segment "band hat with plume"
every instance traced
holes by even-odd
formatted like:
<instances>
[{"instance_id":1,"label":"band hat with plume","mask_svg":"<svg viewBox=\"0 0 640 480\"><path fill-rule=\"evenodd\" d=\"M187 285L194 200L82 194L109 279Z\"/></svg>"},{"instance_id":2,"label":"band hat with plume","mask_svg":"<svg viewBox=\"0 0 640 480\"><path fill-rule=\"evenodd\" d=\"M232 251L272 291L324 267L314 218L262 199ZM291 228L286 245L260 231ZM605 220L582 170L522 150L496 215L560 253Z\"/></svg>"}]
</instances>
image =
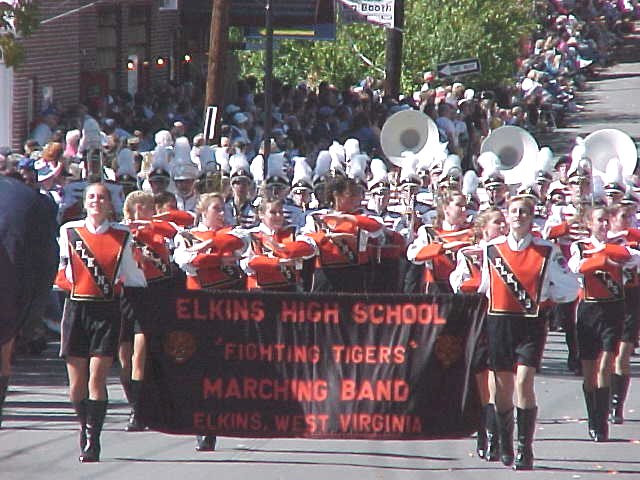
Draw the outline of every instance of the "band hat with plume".
<instances>
[{"instance_id":1,"label":"band hat with plume","mask_svg":"<svg viewBox=\"0 0 640 480\"><path fill-rule=\"evenodd\" d=\"M249 169L254 181L257 185L261 185L265 178L264 171L264 158L262 154L257 154L251 162Z\"/></svg>"},{"instance_id":2,"label":"band hat with plume","mask_svg":"<svg viewBox=\"0 0 640 480\"><path fill-rule=\"evenodd\" d=\"M202 145L199 152L200 168L200 173L214 173L218 171L218 166L215 155L214 150L208 145Z\"/></svg>"},{"instance_id":3,"label":"band hat with plume","mask_svg":"<svg viewBox=\"0 0 640 480\"><path fill-rule=\"evenodd\" d=\"M299 156L295 156L292 160L294 166L292 184L292 189L301 189L312 190L312 181L313 171L307 161L306 157Z\"/></svg>"},{"instance_id":4,"label":"band hat with plume","mask_svg":"<svg viewBox=\"0 0 640 480\"><path fill-rule=\"evenodd\" d=\"M118 166L116 174L116 178L120 178L126 176L135 178L137 174L135 167L135 159L134 152L127 148L122 148L118 154L117 159L117 164Z\"/></svg>"},{"instance_id":5,"label":"band hat with plume","mask_svg":"<svg viewBox=\"0 0 640 480\"><path fill-rule=\"evenodd\" d=\"M418 186L421 184L421 180L416 171L416 167L418 162L416 155L412 151L407 151L402 153L402 164L399 181L400 184L410 185L414 185Z\"/></svg>"},{"instance_id":6,"label":"band hat with plume","mask_svg":"<svg viewBox=\"0 0 640 480\"><path fill-rule=\"evenodd\" d=\"M477 162L482 168L481 179L484 187L495 185L505 185L505 180L498 167L500 160L498 156L493 152L488 151L483 153L478 157Z\"/></svg>"},{"instance_id":7,"label":"band hat with plume","mask_svg":"<svg viewBox=\"0 0 640 480\"><path fill-rule=\"evenodd\" d=\"M359 140L355 138L349 138L345 141L344 146L345 162L347 163L356 155L361 153L360 148ZM331 146L330 151L331 153Z\"/></svg>"},{"instance_id":8,"label":"band hat with plume","mask_svg":"<svg viewBox=\"0 0 640 480\"><path fill-rule=\"evenodd\" d=\"M173 180L196 180L199 176L199 171L197 166L191 161L191 147L188 138L184 137L180 137L176 139L174 149L174 159L171 165L172 169L172 176Z\"/></svg>"},{"instance_id":9,"label":"band hat with plume","mask_svg":"<svg viewBox=\"0 0 640 480\"><path fill-rule=\"evenodd\" d=\"M214 152L216 162L222 174L228 176L230 173L229 155L227 147L215 147Z\"/></svg>"},{"instance_id":10,"label":"band hat with plume","mask_svg":"<svg viewBox=\"0 0 640 480\"><path fill-rule=\"evenodd\" d=\"M456 178L460 178L462 175L461 159L458 155L454 154L449 154L444 163L442 171L438 178L439 182L447 178L455 177Z\"/></svg>"},{"instance_id":11,"label":"band hat with plume","mask_svg":"<svg viewBox=\"0 0 640 480\"><path fill-rule=\"evenodd\" d=\"M230 169L230 176L231 180L244 178L250 181L254 179L253 178L250 170L250 166L245 154L241 153L237 153L230 157L229 161Z\"/></svg>"},{"instance_id":12,"label":"band hat with plume","mask_svg":"<svg viewBox=\"0 0 640 480\"><path fill-rule=\"evenodd\" d=\"M372 158L370 165L370 169L372 176L368 183L368 189L371 190L382 187L388 188L390 184L388 177L388 172L387 167L384 161L379 158Z\"/></svg>"},{"instance_id":13,"label":"band hat with plume","mask_svg":"<svg viewBox=\"0 0 640 480\"><path fill-rule=\"evenodd\" d=\"M623 175L622 165L620 161L617 157L615 157L608 161L604 175L603 181L605 194L607 192L625 192L625 187Z\"/></svg>"},{"instance_id":14,"label":"band hat with plume","mask_svg":"<svg viewBox=\"0 0 640 480\"><path fill-rule=\"evenodd\" d=\"M286 164L287 160L284 152L279 152L275 153L271 153L268 158L267 167L266 184L276 184L289 185L289 178L286 170L287 168Z\"/></svg>"},{"instance_id":15,"label":"band hat with plume","mask_svg":"<svg viewBox=\"0 0 640 480\"><path fill-rule=\"evenodd\" d=\"M475 171L473 170L468 170L463 177L462 186L461 190L464 195L468 197L470 196L475 197L480 181Z\"/></svg>"},{"instance_id":16,"label":"band hat with plume","mask_svg":"<svg viewBox=\"0 0 640 480\"><path fill-rule=\"evenodd\" d=\"M174 147L174 162L184 163L189 162L193 163L191 156L191 146L188 138L183 136L176 139Z\"/></svg>"},{"instance_id":17,"label":"band hat with plume","mask_svg":"<svg viewBox=\"0 0 640 480\"><path fill-rule=\"evenodd\" d=\"M172 134L167 130L161 130L155 133L154 138L155 142L158 147L170 147L174 145Z\"/></svg>"},{"instance_id":18,"label":"band hat with plume","mask_svg":"<svg viewBox=\"0 0 640 480\"><path fill-rule=\"evenodd\" d=\"M330 171L332 160L329 150L321 150L318 154L314 171L313 180L314 185L325 180Z\"/></svg>"},{"instance_id":19,"label":"band hat with plume","mask_svg":"<svg viewBox=\"0 0 640 480\"><path fill-rule=\"evenodd\" d=\"M346 163L346 152L345 147L336 141L334 141L329 147L328 152L330 155L333 164L337 165L338 163L344 167Z\"/></svg>"},{"instance_id":20,"label":"band hat with plume","mask_svg":"<svg viewBox=\"0 0 640 480\"><path fill-rule=\"evenodd\" d=\"M540 149L537 155L536 161L536 165L539 165L536 175L538 181L544 180L551 181L553 177L552 178L552 173L555 169L556 161L552 151L550 148L545 146Z\"/></svg>"},{"instance_id":21,"label":"band hat with plume","mask_svg":"<svg viewBox=\"0 0 640 480\"><path fill-rule=\"evenodd\" d=\"M361 153L352 155L348 164L346 173L347 177L357 181L362 184L366 187L366 172L367 166L370 160L368 155Z\"/></svg>"},{"instance_id":22,"label":"band hat with plume","mask_svg":"<svg viewBox=\"0 0 640 480\"><path fill-rule=\"evenodd\" d=\"M586 149L583 138L578 136L576 139L576 145L572 148L571 155L571 163L568 169L567 173L567 177L569 178L576 175L583 176L588 173L585 170L586 165L583 161L586 157Z\"/></svg>"}]
</instances>

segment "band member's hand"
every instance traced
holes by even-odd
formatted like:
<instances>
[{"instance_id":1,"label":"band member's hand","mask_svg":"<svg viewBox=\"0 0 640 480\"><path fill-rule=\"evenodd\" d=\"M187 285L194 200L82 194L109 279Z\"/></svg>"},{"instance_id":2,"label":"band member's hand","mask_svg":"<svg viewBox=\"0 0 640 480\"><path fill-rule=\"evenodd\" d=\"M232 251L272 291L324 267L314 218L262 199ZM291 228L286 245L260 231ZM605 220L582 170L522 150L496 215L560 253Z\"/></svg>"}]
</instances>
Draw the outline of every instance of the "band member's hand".
<instances>
[{"instance_id":1,"label":"band member's hand","mask_svg":"<svg viewBox=\"0 0 640 480\"><path fill-rule=\"evenodd\" d=\"M341 240L345 240L351 238L353 238L353 234L349 233L330 232L330 233L325 234L327 235L325 236L331 240L336 240L340 241Z\"/></svg>"},{"instance_id":2,"label":"band member's hand","mask_svg":"<svg viewBox=\"0 0 640 480\"><path fill-rule=\"evenodd\" d=\"M201 252L204 250L211 248L212 245L214 241L213 239L210 239L203 241L192 245L192 246L187 249L188 252L196 253Z\"/></svg>"}]
</instances>

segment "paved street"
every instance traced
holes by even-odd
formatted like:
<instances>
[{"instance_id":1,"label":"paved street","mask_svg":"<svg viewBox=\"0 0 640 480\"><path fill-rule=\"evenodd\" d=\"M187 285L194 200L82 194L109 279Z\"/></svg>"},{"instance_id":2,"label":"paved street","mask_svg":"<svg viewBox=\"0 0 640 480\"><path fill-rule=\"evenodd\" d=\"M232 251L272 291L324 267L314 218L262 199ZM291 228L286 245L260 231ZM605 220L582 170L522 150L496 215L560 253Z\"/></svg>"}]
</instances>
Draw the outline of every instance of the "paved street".
<instances>
[{"instance_id":1,"label":"paved street","mask_svg":"<svg viewBox=\"0 0 640 480\"><path fill-rule=\"evenodd\" d=\"M612 442L598 445L588 440L579 378L569 374L565 369L566 353L562 333L550 333L542 370L537 380L540 412L536 434L536 470L532 473L515 473L496 463L486 463L474 457L474 439L400 442L221 438L216 453L196 453L192 437L171 436L152 432L128 433L122 431L129 413L115 375L111 379L109 393L112 402L103 436L103 456L100 464L82 465L77 462L77 424L67 399L63 364L55 355L55 344L40 358L23 358L19 360L7 404L5 420L0 435L0 471L2 480L51 478L80 479L203 478L243 479L250 475L263 479L286 479L304 476L308 479L345 478L387 479L396 478L478 478L489 474L493 479L511 478L515 475L535 475L536 479L580 478L584 479L601 477L604 472L640 479L640 385L637 378L640 373L640 358L633 357L633 380L626 409L627 420L624 425L612 427Z\"/></svg>"}]
</instances>

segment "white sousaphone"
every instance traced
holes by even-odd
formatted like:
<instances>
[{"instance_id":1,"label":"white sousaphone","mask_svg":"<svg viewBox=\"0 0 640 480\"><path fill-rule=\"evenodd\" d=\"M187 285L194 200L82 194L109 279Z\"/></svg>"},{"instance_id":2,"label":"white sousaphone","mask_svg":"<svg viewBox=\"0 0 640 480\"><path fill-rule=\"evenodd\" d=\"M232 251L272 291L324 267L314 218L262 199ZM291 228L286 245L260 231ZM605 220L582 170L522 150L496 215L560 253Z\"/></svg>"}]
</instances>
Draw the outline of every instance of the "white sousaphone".
<instances>
[{"instance_id":1,"label":"white sousaphone","mask_svg":"<svg viewBox=\"0 0 640 480\"><path fill-rule=\"evenodd\" d=\"M613 129L602 129L589 134L584 140L584 156L590 161L592 170L592 175L603 177L606 171L607 165L611 159L618 158L622 167L623 179L631 176L636 167L637 157L638 153L634 142L631 137L621 130Z\"/></svg>"},{"instance_id":2,"label":"white sousaphone","mask_svg":"<svg viewBox=\"0 0 640 480\"><path fill-rule=\"evenodd\" d=\"M435 122L425 114L416 110L404 110L394 114L386 120L382 128L380 138L381 146L384 153L393 164L401 167L404 158L402 153L411 152L419 158L425 155L433 155L434 148L439 144L439 133Z\"/></svg>"},{"instance_id":3,"label":"white sousaphone","mask_svg":"<svg viewBox=\"0 0 640 480\"><path fill-rule=\"evenodd\" d=\"M539 149L537 142L531 134L522 128L514 126L503 126L494 130L482 143L480 153L491 152L498 156L499 160L497 166L504 178L506 185L514 185L522 183L530 169L532 164L536 161Z\"/></svg>"}]
</instances>

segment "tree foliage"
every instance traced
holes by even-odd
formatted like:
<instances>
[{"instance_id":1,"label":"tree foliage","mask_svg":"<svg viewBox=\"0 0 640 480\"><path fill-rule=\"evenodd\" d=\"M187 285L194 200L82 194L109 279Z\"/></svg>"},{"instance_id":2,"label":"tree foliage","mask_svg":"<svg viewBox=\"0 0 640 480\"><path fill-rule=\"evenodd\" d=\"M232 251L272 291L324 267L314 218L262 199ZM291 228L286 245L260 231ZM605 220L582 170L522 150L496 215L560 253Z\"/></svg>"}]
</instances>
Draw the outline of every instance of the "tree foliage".
<instances>
[{"instance_id":1,"label":"tree foliage","mask_svg":"<svg viewBox=\"0 0 640 480\"><path fill-rule=\"evenodd\" d=\"M12 2L0 2L0 58L7 67L14 67L19 65L23 59L24 55L23 47L19 41L20 37L28 36L36 30L39 24L38 13L38 8L35 1L30 0L15 0Z\"/></svg>"},{"instance_id":2,"label":"tree foliage","mask_svg":"<svg viewBox=\"0 0 640 480\"><path fill-rule=\"evenodd\" d=\"M515 0L460 0L456 2L444 2L440 0L405 0L405 20L403 45L402 91L409 92L418 88L422 81L422 72L435 69L437 64L460 59L479 58L482 66L482 74L475 78L465 77L465 83L495 85L513 76L521 38L531 33L535 27L534 3ZM385 33L383 28L367 24L344 25L338 24L337 37L334 42L313 42L301 40L281 40L274 56L274 75L291 83L326 80L340 87L346 87L367 76L383 79L385 62ZM238 52L242 74L261 78L263 74L264 52L243 52Z\"/></svg>"}]
</instances>

